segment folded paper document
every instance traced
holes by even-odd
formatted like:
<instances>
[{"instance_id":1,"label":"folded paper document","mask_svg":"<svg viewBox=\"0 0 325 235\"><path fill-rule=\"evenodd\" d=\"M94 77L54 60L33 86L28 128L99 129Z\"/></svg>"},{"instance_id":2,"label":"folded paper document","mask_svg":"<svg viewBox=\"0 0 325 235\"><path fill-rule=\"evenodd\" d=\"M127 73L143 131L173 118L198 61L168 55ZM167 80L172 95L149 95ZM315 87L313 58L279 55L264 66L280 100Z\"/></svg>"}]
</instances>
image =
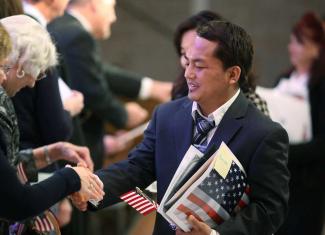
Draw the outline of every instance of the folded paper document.
<instances>
[{"instance_id":1,"label":"folded paper document","mask_svg":"<svg viewBox=\"0 0 325 235\"><path fill-rule=\"evenodd\" d=\"M204 157L202 153L200 154L192 145L185 155L166 192L158 209L158 211L166 220L180 228L187 233L191 228L187 221L187 217L191 215L213 227L215 227L231 217L242 208L246 206L249 202L249 193L250 189L247 180L246 174L241 164L224 142L222 143L217 151L209 155L212 156L203 163L182 186L175 183L178 182L184 170L199 156ZM175 184L179 189L175 193Z\"/></svg>"}]
</instances>

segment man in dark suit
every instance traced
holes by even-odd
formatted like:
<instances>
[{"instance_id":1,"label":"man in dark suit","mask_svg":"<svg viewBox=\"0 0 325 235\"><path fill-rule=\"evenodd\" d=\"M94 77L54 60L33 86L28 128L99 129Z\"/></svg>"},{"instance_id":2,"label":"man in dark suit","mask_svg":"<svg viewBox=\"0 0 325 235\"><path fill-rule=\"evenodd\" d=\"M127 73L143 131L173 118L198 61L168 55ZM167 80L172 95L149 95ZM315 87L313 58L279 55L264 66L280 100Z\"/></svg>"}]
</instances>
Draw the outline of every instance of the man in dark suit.
<instances>
[{"instance_id":1,"label":"man in dark suit","mask_svg":"<svg viewBox=\"0 0 325 235\"><path fill-rule=\"evenodd\" d=\"M252 63L253 49L250 38L243 29L229 22L212 21L198 28L196 38L193 45L186 53L187 62L185 74L189 89L189 96L160 106L155 111L144 136L144 140L129 155L128 159L96 172L103 182L106 194L100 207L105 207L119 201L119 196L137 187L144 188L157 179L158 204L160 202L175 172L185 153L191 144L195 144L196 136L200 131L197 122L203 119L207 122L213 123L212 128L205 137L207 148L213 144L219 146L222 140L226 143L238 159L246 171L249 183L251 187L250 202L245 208L217 227L211 228L206 224L189 215L188 219L194 228L188 234L212 234L231 235L236 234L259 235L269 235L275 232L283 221L287 210L289 174L287 169L288 147L288 136L284 129L278 124L273 122L244 97L238 85L245 82ZM167 222L158 214L156 220L154 233L163 235L174 234ZM76 201L79 208L85 210L88 205ZM186 234L178 229L175 234Z\"/></svg>"},{"instance_id":2,"label":"man in dark suit","mask_svg":"<svg viewBox=\"0 0 325 235\"><path fill-rule=\"evenodd\" d=\"M161 102L170 99L171 83L155 81L151 79L138 76L107 64L103 64L100 57L97 40L107 39L110 35L110 26L116 20L115 11L115 0L74 0L69 2L69 9L63 17L57 19L47 26L55 40L59 51L62 56L63 62L66 66L68 76L71 80L71 87L83 93L85 102L85 109L87 114L83 126L87 143L95 160L95 167L100 169L104 148L109 150L109 146L103 146L104 128L104 123L107 122L118 128L132 127L136 126L143 121L147 114L140 106L133 102L129 102L124 105L115 97L115 94L126 96L130 98L154 98ZM105 144L110 143L104 141Z\"/></svg>"},{"instance_id":3,"label":"man in dark suit","mask_svg":"<svg viewBox=\"0 0 325 235\"><path fill-rule=\"evenodd\" d=\"M58 74L55 69L51 69L51 71L41 71L46 75L46 79L43 79L36 83L34 88L23 88L13 99L14 104L18 119L19 129L21 134L20 141L20 146L22 149L27 148L33 148L60 141L69 140L72 134L73 129L72 120L69 112L65 109L60 96L58 82ZM33 1L33 4L26 0L24 3L24 13L38 21L42 26L46 27L47 23L64 13L64 10L67 4L67 0L59 0L50 2L41 0Z\"/></svg>"}]
</instances>

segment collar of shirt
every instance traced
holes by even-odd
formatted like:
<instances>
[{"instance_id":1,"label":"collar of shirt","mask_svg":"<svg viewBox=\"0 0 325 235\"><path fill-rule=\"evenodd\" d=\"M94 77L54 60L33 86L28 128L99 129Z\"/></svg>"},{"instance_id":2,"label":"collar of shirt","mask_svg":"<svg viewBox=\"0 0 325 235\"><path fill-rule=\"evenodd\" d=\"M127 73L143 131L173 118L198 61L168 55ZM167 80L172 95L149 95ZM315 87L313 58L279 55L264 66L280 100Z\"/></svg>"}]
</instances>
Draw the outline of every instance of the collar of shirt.
<instances>
[{"instance_id":1,"label":"collar of shirt","mask_svg":"<svg viewBox=\"0 0 325 235\"><path fill-rule=\"evenodd\" d=\"M92 28L88 20L81 14L77 11L72 9L68 9L68 11L67 12L72 16L78 20L83 27L87 32L91 33L92 29Z\"/></svg>"},{"instance_id":2,"label":"collar of shirt","mask_svg":"<svg viewBox=\"0 0 325 235\"><path fill-rule=\"evenodd\" d=\"M44 16L37 8L30 4L24 1L23 4L24 13L29 15L33 17L37 20L38 20L41 25L45 27L46 27L47 23L48 23L45 17Z\"/></svg>"},{"instance_id":3,"label":"collar of shirt","mask_svg":"<svg viewBox=\"0 0 325 235\"><path fill-rule=\"evenodd\" d=\"M214 120L216 128L218 126L224 115L229 108L238 96L240 92L240 89L238 89L236 93L225 103L206 117L202 114L198 105L197 102L194 101L192 105L192 116L195 121L195 111L198 111L201 116L206 119L212 121L210 120Z\"/></svg>"}]
</instances>

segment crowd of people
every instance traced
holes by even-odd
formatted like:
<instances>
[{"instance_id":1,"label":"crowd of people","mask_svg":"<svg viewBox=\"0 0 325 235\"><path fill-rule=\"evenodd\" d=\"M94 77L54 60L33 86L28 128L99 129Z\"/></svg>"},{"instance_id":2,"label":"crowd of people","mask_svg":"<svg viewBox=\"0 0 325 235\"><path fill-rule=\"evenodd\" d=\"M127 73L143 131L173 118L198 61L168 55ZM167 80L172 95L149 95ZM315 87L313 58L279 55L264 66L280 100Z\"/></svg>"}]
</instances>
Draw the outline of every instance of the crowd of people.
<instances>
[{"instance_id":1,"label":"crowd of people","mask_svg":"<svg viewBox=\"0 0 325 235\"><path fill-rule=\"evenodd\" d=\"M225 142L237 158L246 172L250 190L248 205L217 226L212 227L190 212L185 219L191 226L191 231L173 230L165 219L157 212L153 235L184 234L229 235L234 234L321 235L324 222L324 192L322 188L325 177L324 165L325 159L325 32L321 18L314 12L306 12L292 28L288 49L291 66L287 71L281 74L274 85L279 92L304 101L310 105L311 135L306 142L291 143L285 129L270 118L267 103L255 90L256 86L255 76L251 71L254 53L252 40L244 29L212 11L202 11L182 21L175 30L174 43L179 59L180 74L173 83L160 81L128 71L103 62L100 56L99 41L110 37L112 24L116 21L115 0L4 0L0 10L0 183L0 234L58 234L61 226L62 234L89 234L87 223L93 218L81 211L96 211L120 202L120 196L136 187L145 188L157 181L157 202L160 203L177 168L189 147L193 145L204 153L211 146ZM148 120L148 111L137 103L135 99L153 99L160 104L156 107L142 140L122 161L103 168L104 157L124 149L127 143L113 133L107 133L105 126L109 123L119 130L136 127ZM121 102L121 95L133 101ZM48 174L47 179L40 181L41 174Z\"/></svg>"}]
</instances>

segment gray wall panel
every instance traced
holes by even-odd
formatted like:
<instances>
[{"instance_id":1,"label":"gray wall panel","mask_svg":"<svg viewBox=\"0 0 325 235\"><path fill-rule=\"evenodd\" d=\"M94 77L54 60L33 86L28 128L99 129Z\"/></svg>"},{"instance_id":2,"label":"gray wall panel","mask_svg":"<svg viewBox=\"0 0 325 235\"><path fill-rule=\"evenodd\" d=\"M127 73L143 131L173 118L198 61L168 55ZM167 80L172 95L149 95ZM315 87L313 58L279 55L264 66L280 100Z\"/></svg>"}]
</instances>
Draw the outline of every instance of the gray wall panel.
<instances>
[{"instance_id":1,"label":"gray wall panel","mask_svg":"<svg viewBox=\"0 0 325 235\"><path fill-rule=\"evenodd\" d=\"M104 60L106 60L127 69L162 80L167 80L171 81L176 77L178 69L178 63L172 42L173 32L178 23L190 14L193 10L205 5L210 5L210 9L218 12L231 21L244 27L252 37L255 48L254 70L258 76L260 85L271 86L276 76L281 72L286 69L289 63L287 53L287 45L291 28L294 23L308 9L317 10L322 15L325 10L325 1L317 0L276 0L268 1L264 0L260 1L256 0L247 1L241 0L205 0L201 3L195 4L195 0L117 0L117 11L118 21L113 25L112 36L109 40L102 42Z\"/></svg>"}]
</instances>

